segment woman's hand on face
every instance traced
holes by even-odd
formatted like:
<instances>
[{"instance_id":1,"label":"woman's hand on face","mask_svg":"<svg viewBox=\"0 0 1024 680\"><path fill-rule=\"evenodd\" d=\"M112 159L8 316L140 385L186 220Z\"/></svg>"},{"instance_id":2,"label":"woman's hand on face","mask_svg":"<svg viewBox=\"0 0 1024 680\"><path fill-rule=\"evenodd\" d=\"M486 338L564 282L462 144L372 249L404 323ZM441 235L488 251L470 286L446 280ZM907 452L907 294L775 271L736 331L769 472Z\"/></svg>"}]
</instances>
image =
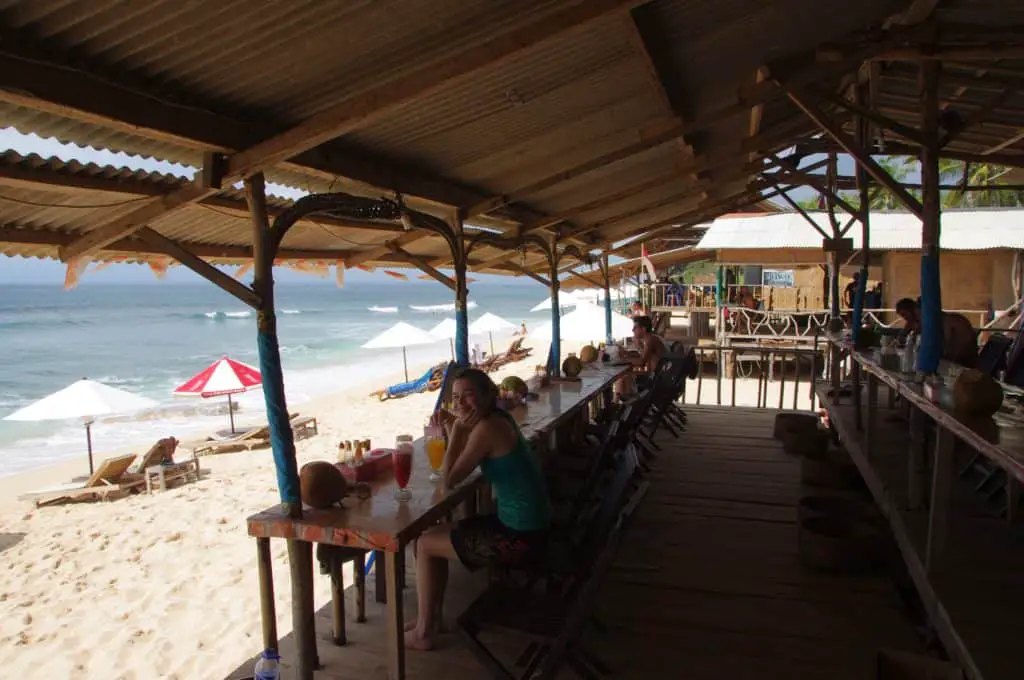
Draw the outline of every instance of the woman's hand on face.
<instances>
[{"instance_id":1,"label":"woman's hand on face","mask_svg":"<svg viewBox=\"0 0 1024 680\"><path fill-rule=\"evenodd\" d=\"M474 409L465 416L458 418L454 421L453 429L457 429L469 433L481 419L479 413Z\"/></svg>"},{"instance_id":2,"label":"woman's hand on face","mask_svg":"<svg viewBox=\"0 0 1024 680\"><path fill-rule=\"evenodd\" d=\"M432 414L430 420L430 425L436 427L443 427L447 429L454 422L455 418L452 414L442 409L439 409Z\"/></svg>"}]
</instances>

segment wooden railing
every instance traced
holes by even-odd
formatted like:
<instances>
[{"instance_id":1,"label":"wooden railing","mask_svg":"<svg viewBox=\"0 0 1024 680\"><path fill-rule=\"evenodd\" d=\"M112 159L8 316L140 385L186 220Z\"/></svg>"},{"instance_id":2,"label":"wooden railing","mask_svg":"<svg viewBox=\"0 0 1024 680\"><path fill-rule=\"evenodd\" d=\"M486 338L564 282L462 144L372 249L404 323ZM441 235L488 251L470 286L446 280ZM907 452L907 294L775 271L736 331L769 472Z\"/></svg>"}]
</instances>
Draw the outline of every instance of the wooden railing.
<instances>
[{"instance_id":1,"label":"wooden railing","mask_svg":"<svg viewBox=\"0 0 1024 680\"><path fill-rule=\"evenodd\" d=\"M693 347L698 359L698 370L696 378L687 382L682 398L684 403L724 405L779 409L816 409L816 398L814 388L815 376L820 376L825 365L823 347L740 348L724 345L706 345ZM756 380L756 392L750 400L740 393L741 386L748 386L752 380ZM708 376L711 366L715 366L713 376Z\"/></svg>"}]
</instances>

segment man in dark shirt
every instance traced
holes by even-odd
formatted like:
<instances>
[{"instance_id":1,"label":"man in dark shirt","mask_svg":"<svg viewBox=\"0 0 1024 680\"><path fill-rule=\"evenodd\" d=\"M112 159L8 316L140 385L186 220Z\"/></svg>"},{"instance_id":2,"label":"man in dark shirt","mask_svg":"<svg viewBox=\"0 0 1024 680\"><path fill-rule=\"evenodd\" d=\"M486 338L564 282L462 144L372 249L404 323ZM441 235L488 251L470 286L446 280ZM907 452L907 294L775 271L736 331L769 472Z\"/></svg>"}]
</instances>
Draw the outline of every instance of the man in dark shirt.
<instances>
[{"instance_id":1,"label":"man in dark shirt","mask_svg":"<svg viewBox=\"0 0 1024 680\"><path fill-rule=\"evenodd\" d=\"M942 322L943 326L943 358L965 367L975 367L978 357L978 349L976 332L968 319L960 314L947 312L943 312ZM921 330L921 312L919 303L909 298L905 298L896 303L896 312L905 322L903 335L912 331L919 334Z\"/></svg>"}]
</instances>

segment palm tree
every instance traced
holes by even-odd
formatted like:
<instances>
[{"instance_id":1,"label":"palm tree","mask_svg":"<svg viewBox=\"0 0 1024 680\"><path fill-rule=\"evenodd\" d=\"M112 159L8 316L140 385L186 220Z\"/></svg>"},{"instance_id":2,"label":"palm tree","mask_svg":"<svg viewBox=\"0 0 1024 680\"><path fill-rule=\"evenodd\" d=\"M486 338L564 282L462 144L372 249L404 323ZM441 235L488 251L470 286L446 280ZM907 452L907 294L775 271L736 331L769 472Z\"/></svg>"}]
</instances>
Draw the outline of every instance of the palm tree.
<instances>
[{"instance_id":1,"label":"palm tree","mask_svg":"<svg viewBox=\"0 0 1024 680\"><path fill-rule=\"evenodd\" d=\"M966 185L997 185L1006 183L1005 177L1011 171L1008 167L985 163L970 163L946 159L942 159L939 164L940 178L945 184L964 184L966 175ZM959 207L971 208L990 207L1016 207L1024 205L1024 192L1006 189L985 189L987 190L966 192L959 190L943 191L943 206L948 208Z\"/></svg>"}]
</instances>

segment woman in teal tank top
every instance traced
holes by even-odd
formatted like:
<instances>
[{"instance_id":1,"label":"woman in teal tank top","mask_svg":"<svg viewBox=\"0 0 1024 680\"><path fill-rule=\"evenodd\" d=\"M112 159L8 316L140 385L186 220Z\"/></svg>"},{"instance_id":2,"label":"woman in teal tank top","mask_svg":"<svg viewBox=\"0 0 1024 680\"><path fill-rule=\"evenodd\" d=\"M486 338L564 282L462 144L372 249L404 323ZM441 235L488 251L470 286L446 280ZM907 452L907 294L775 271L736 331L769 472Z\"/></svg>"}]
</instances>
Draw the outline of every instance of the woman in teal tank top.
<instances>
[{"instance_id":1,"label":"woman in teal tank top","mask_svg":"<svg viewBox=\"0 0 1024 680\"><path fill-rule=\"evenodd\" d=\"M450 561L458 561L471 570L494 565L518 566L531 563L541 556L546 546L552 511L543 473L538 460L510 414L497 408L498 389L485 372L475 369L460 369L453 382L452 397L454 414L439 412L432 419L446 428L449 440L442 470L446 487L451 488L464 480L478 467L491 485L496 499L496 514L468 518L452 524L441 525L423 534L416 542L418 618L406 627L406 647L425 651L433 647L433 638L441 624L441 610Z\"/></svg>"}]
</instances>

